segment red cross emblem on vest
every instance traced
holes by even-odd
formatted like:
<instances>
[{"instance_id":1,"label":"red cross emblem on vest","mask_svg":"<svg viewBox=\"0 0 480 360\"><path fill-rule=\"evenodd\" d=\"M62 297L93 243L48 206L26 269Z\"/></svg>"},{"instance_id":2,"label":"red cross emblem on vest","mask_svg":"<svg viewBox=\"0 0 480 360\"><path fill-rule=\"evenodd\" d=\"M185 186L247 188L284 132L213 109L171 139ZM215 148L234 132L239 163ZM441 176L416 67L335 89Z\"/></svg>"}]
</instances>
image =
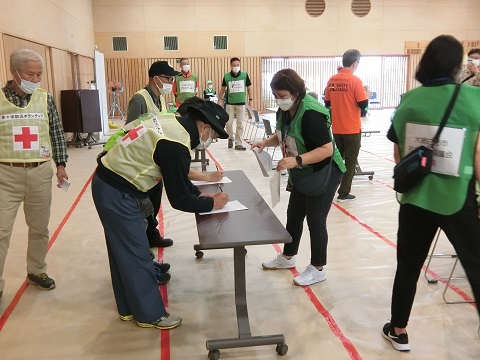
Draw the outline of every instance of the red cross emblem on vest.
<instances>
[{"instance_id":1,"label":"red cross emblem on vest","mask_svg":"<svg viewBox=\"0 0 480 360\"><path fill-rule=\"evenodd\" d=\"M134 141L141 137L141 136L147 132L147 130L142 123L134 128L131 129L121 140L122 145L125 147L132 143Z\"/></svg>"},{"instance_id":2,"label":"red cross emblem on vest","mask_svg":"<svg viewBox=\"0 0 480 360\"><path fill-rule=\"evenodd\" d=\"M39 135L38 126L14 126L12 129L14 150L35 150L39 149Z\"/></svg>"}]
</instances>

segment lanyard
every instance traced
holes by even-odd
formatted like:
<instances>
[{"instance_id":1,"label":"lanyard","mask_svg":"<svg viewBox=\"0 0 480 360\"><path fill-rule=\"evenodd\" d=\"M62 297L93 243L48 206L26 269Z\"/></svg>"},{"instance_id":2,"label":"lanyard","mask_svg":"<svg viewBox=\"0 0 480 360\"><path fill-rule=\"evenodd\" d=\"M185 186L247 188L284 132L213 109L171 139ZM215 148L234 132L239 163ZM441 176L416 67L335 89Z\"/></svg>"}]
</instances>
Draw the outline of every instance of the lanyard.
<instances>
[{"instance_id":1,"label":"lanyard","mask_svg":"<svg viewBox=\"0 0 480 360\"><path fill-rule=\"evenodd\" d=\"M282 152L284 157L286 157L286 139L290 130L291 126L291 122L294 120L290 120L289 114L288 111L286 111L284 120L282 123ZM287 123L288 121L288 125Z\"/></svg>"}]
</instances>

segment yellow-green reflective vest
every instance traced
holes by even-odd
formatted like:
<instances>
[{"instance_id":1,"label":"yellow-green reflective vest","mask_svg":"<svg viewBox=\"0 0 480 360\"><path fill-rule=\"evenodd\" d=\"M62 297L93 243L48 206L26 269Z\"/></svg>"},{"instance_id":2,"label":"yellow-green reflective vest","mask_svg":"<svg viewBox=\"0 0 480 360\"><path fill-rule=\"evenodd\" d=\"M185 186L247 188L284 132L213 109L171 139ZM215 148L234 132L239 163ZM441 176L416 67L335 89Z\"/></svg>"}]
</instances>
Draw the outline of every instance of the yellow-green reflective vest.
<instances>
[{"instance_id":1,"label":"yellow-green reflective vest","mask_svg":"<svg viewBox=\"0 0 480 360\"><path fill-rule=\"evenodd\" d=\"M5 162L38 162L50 160L52 157L52 148L49 133L49 122L47 101L48 95L46 91L42 89L38 89L32 94L31 99L27 106L23 108L16 106L7 100L4 93L0 89L0 161Z\"/></svg>"},{"instance_id":2,"label":"yellow-green reflective vest","mask_svg":"<svg viewBox=\"0 0 480 360\"><path fill-rule=\"evenodd\" d=\"M153 161L153 155L158 141L172 141L177 142L183 145L190 151L190 136L183 126L178 122L174 114L157 112L142 115L136 120L126 126L127 132L100 160L105 167L124 178L136 187L140 191L145 192L155 186L162 177L161 170L157 164Z\"/></svg>"}]
</instances>

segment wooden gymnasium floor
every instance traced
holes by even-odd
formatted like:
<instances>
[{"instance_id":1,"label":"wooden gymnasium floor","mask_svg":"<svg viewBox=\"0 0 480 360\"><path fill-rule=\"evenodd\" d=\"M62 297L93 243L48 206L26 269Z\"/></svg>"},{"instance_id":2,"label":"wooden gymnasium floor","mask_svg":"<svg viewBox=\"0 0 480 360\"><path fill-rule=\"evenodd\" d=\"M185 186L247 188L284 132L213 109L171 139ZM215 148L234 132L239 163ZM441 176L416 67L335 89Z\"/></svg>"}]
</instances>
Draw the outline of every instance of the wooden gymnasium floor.
<instances>
[{"instance_id":1,"label":"wooden gymnasium floor","mask_svg":"<svg viewBox=\"0 0 480 360\"><path fill-rule=\"evenodd\" d=\"M174 246L158 252L159 258L172 264L170 283L161 289L170 311L183 317L183 322L177 329L166 331L139 328L134 322L123 322L118 318L111 288L103 230L92 202L90 182L99 146L69 149L68 173L72 184L67 193L55 188L50 225L51 245L47 258L49 275L56 280L57 288L52 291L42 291L25 283L26 228L22 211L18 214L4 272L6 286L0 304L0 360L33 359L150 359L207 359L205 340L237 336L233 289L233 263L231 250L206 251L202 260L195 259L193 247L198 241L194 215L173 210L164 195L162 225L166 236L174 239ZM395 267L395 249L398 207L392 187L392 145L385 137L390 121L391 110L377 110L364 123L364 128L381 132L362 139L359 161L364 170L375 170L373 181L362 175L354 178L352 192L358 199L352 203L333 203L328 220L330 239L326 281L304 288L293 285L292 278L307 266L310 254L308 231L304 233L295 270L263 271L260 262L273 258L281 247L269 245L250 247L246 256L247 276L247 294L252 335L284 333L289 350L284 357L277 356L274 346L267 346L222 350L220 359L293 359L297 360L396 359L480 359L480 341L477 335L479 319L476 309L470 304L446 305L442 299L443 283L428 284L422 273L409 327L412 352L399 353L379 335L383 324L388 320L391 289ZM240 152L228 149L225 139L209 147L210 171L215 171L214 161L225 170L242 169L270 204L268 179L263 177L252 152ZM453 300L472 296L466 280L457 280L446 295ZM437 258L431 266L432 276L444 276L451 270L454 260ZM282 190L281 202L273 209L279 219L285 223L288 194ZM442 236L438 251L449 252L452 248ZM246 224L245 231L255 231ZM282 176L282 189L287 177Z\"/></svg>"}]
</instances>

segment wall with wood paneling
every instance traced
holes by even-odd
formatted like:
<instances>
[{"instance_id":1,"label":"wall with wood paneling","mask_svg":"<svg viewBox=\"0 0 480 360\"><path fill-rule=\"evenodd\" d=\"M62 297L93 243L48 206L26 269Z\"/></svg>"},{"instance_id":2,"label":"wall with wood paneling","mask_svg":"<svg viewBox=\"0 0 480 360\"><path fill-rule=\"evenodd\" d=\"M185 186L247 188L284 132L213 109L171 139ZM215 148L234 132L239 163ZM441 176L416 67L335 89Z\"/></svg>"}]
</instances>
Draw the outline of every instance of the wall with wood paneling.
<instances>
[{"instance_id":1,"label":"wall with wood paneling","mask_svg":"<svg viewBox=\"0 0 480 360\"><path fill-rule=\"evenodd\" d=\"M169 62L171 66L180 71L179 63L178 65L175 59L170 58L128 59L111 59L105 59L106 65L106 81L121 82L124 88L123 94L119 97L118 101L121 108L126 112L129 98L137 91L145 86L148 82L148 69L153 62L159 60L165 60ZM206 57L208 58L190 58L191 72L199 74L199 96L203 98L203 91L206 87L207 80L212 80L214 88L219 92L222 82L224 73L230 71L230 57L214 58ZM241 71L246 71L251 79L254 96L254 108L261 109L261 92L262 86L261 82L262 72L261 58L257 57L240 57L241 65ZM166 98L166 102L173 102L173 96L169 94ZM110 109L113 98L110 94L108 100Z\"/></svg>"},{"instance_id":2,"label":"wall with wood paneling","mask_svg":"<svg viewBox=\"0 0 480 360\"><path fill-rule=\"evenodd\" d=\"M94 79L94 63L92 58L86 57L66 51L33 42L27 40L4 34L0 34L0 80L3 85L7 80L11 80L12 76L10 70L10 54L15 50L19 48L27 48L35 51L44 59L44 67L40 86L53 95L55 101L61 117L60 99L61 101L61 90L78 89L89 89L87 82Z\"/></svg>"}]
</instances>

